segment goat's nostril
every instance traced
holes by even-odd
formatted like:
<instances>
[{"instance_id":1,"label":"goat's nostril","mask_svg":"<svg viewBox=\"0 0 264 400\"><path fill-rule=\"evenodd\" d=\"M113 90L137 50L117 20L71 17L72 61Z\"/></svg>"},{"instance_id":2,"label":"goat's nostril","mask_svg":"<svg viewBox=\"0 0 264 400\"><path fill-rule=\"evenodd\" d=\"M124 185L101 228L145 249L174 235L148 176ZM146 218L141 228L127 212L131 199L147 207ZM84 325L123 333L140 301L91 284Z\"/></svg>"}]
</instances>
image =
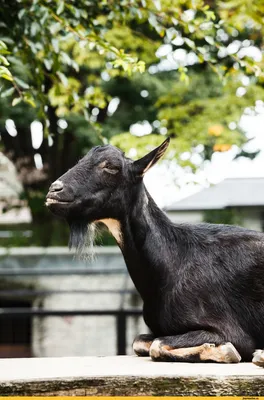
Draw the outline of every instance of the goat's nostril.
<instances>
[{"instance_id":1,"label":"goat's nostril","mask_svg":"<svg viewBox=\"0 0 264 400\"><path fill-rule=\"evenodd\" d=\"M63 189L63 183L61 181L57 180L58 181L53 182L51 186L50 187L49 191L51 192L55 192L60 191Z\"/></svg>"}]
</instances>

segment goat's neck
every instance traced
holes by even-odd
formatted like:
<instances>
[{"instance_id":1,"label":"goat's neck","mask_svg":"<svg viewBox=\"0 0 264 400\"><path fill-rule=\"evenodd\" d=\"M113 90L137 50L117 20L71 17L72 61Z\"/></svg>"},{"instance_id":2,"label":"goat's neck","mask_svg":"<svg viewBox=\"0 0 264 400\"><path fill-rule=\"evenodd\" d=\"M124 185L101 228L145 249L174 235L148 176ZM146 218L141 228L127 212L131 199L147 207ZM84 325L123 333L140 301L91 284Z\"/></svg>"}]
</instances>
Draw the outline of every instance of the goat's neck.
<instances>
[{"instance_id":1,"label":"goat's neck","mask_svg":"<svg viewBox=\"0 0 264 400\"><path fill-rule=\"evenodd\" d=\"M143 185L141 191L136 198L129 212L124 216L120 222L120 228L121 232L119 245L123 254L130 276L141 295L144 301L158 293L158 289L162 281L166 275L165 272L170 251L170 247L168 243L172 234L172 226L170 221L166 216L157 206Z\"/></svg>"}]
</instances>

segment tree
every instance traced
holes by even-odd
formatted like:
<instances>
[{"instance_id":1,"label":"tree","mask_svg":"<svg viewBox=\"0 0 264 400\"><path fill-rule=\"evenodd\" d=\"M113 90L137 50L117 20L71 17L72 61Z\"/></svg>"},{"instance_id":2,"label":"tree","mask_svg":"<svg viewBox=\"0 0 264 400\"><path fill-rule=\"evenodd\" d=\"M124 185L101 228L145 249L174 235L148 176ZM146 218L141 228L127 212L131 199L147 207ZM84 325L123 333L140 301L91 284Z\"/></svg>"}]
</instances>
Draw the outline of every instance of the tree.
<instances>
[{"instance_id":1,"label":"tree","mask_svg":"<svg viewBox=\"0 0 264 400\"><path fill-rule=\"evenodd\" d=\"M244 49L243 40L250 40L251 45L262 46L262 39L259 28L260 22L256 12L252 13L246 2L239 1L233 2L176 1L126 0L119 2L102 0L95 2L85 0L71 1L21 0L14 3L2 2L0 6L1 20L0 30L1 40L0 44L1 112L0 125L2 150L15 164L24 188L24 194L31 208L35 227L40 233L40 243L49 244L53 225L43 205L48 185L72 165L93 145L104 143L109 140L127 150L136 146L138 155L144 152L146 147L160 143L160 135L168 132L173 138L173 151L169 154L185 167L197 168L191 157L199 144L203 145L200 152L201 160L210 159L214 151L224 151L234 144L242 148L246 140L245 134L237 129L230 129L230 122L237 122L245 106L253 107L255 101L263 96L261 64L238 53ZM153 134L140 139L127 133L132 124L144 120L149 121ZM32 148L30 129L32 121L41 121L44 136L39 148ZM245 73L254 86L246 88L246 94L241 97L235 95ZM5 126L6 119L14 120L17 134L11 137ZM252 21L250 27L245 30L240 19ZM157 51L162 46L168 49L166 54L160 56ZM238 41L236 52L230 52L228 47ZM189 152L189 158L182 160L180 156L182 152ZM119 104L116 111L112 113L113 99ZM36 167L36 153L43 166ZM184 56L180 58L172 57L180 51ZM171 59L169 71L163 65ZM223 82L229 84L223 88ZM49 228L43 229L45 223Z\"/></svg>"}]
</instances>

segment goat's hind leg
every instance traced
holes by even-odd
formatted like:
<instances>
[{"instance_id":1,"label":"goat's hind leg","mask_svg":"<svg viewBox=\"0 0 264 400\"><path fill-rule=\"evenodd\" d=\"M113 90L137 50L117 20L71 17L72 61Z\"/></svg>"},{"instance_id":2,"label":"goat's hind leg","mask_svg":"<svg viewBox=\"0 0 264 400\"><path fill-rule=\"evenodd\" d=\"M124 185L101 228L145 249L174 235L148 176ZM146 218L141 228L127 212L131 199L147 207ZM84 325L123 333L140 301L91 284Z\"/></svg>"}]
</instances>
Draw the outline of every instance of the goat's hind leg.
<instances>
[{"instance_id":1,"label":"goat's hind leg","mask_svg":"<svg viewBox=\"0 0 264 400\"><path fill-rule=\"evenodd\" d=\"M238 363L242 358L234 346L230 343L224 343L224 340L218 335L214 333L203 331L192 331L185 334L179 335L156 338L153 342L150 348L150 355L153 361L194 362L207 362L230 363Z\"/></svg>"},{"instance_id":2,"label":"goat's hind leg","mask_svg":"<svg viewBox=\"0 0 264 400\"><path fill-rule=\"evenodd\" d=\"M156 338L151 334L142 334L140 335L139 335L135 338L132 346L134 351L136 355L143 357L145 357L149 356L149 350L153 341Z\"/></svg>"},{"instance_id":3,"label":"goat's hind leg","mask_svg":"<svg viewBox=\"0 0 264 400\"><path fill-rule=\"evenodd\" d=\"M256 350L253 355L253 359L252 362L256 365L262 367L264 367L264 350Z\"/></svg>"}]
</instances>

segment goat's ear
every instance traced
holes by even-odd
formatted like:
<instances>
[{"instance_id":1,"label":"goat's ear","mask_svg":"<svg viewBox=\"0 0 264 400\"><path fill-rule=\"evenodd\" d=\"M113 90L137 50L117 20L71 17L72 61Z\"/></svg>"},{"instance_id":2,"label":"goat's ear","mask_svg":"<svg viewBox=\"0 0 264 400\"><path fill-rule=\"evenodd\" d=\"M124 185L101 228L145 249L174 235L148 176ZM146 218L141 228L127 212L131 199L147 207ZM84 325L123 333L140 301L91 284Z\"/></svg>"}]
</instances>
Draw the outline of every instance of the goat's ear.
<instances>
[{"instance_id":1,"label":"goat's ear","mask_svg":"<svg viewBox=\"0 0 264 400\"><path fill-rule=\"evenodd\" d=\"M133 163L133 170L136 176L140 176L143 177L148 170L159 161L159 160L164 154L167 149L168 146L171 138L167 138L160 146L156 148L146 155Z\"/></svg>"}]
</instances>

